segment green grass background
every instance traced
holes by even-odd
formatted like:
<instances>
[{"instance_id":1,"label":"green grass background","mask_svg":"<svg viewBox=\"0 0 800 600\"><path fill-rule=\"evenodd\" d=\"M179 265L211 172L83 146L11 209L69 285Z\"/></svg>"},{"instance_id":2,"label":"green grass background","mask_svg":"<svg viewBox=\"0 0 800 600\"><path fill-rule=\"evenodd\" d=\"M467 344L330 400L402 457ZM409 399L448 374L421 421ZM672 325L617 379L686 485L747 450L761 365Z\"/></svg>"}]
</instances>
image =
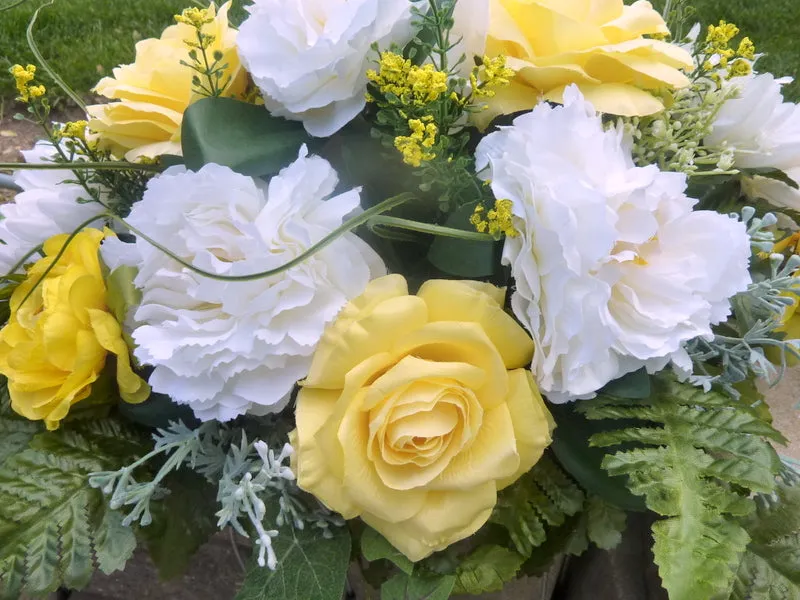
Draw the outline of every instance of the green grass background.
<instances>
[{"instance_id":1,"label":"green grass background","mask_svg":"<svg viewBox=\"0 0 800 600\"><path fill-rule=\"evenodd\" d=\"M172 16L191 3L187 0L56 0L53 5L42 10L37 24L36 39L43 54L68 83L79 93L88 93L101 77L110 73L114 66L133 61L135 42L143 38L157 36L172 20ZM759 65L759 70L797 77L800 71L800 0L689 0L697 9L696 20L706 24L724 19L736 23L756 44L757 50L769 54ZM0 100L8 107L15 94L10 78L3 79L2 75L12 63L34 62L27 46L25 32L29 19L41 0L29 0L18 7L0 13ZM800 99L800 82L796 82L785 91L792 99ZM234 22L242 16L241 0L235 0ZM0 0L0 8L12 4L15 0ZM665 0L653 0L657 8Z\"/></svg>"}]
</instances>

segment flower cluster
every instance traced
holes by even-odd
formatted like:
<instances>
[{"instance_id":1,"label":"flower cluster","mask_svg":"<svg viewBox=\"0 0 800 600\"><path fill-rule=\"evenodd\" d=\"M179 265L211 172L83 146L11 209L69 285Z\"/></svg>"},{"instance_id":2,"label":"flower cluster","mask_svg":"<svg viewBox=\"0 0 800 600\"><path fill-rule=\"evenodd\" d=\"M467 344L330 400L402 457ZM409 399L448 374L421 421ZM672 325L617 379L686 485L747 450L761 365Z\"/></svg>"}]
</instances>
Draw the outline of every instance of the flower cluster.
<instances>
[{"instance_id":1,"label":"flower cluster","mask_svg":"<svg viewBox=\"0 0 800 600\"><path fill-rule=\"evenodd\" d=\"M20 542L26 553L19 561L0 552L0 582L8 565L35 566L42 528L59 533L62 550L87 527L99 554L107 536L132 524L147 528L200 490L172 472L188 468L210 481L217 525L255 539L255 564L272 570L297 568L286 557L298 547L342 581L352 551L373 564L387 591L430 585L478 594L535 567L548 551L616 541L633 493L664 517L655 527L655 550L665 585L676 598L724 597L748 539L740 519L786 475L766 438L782 440L756 390L759 377L773 384L800 355L800 239L792 210L768 214L761 199L800 210L800 107L783 99L781 79L757 71L755 44L729 22L693 30L688 43L671 43L668 25L648 1L591 0L253 0L239 29L228 22L230 4L188 7L159 38L138 42L135 61L98 82L96 92L112 101L87 107L85 119L51 124L45 88L35 84L35 66L10 69L21 101L47 135L15 167L16 200L0 206L0 370L9 394L0 396L0 457L23 456L16 472L3 466L3 480L36 481L42 463L49 478L80 455L80 480L108 496L108 514L86 510L88 522L59 513ZM43 421L42 433L14 437L23 420ZM586 483L609 479L621 482L608 498ZM260 580L259 593L276 594L273 583L305 572ZM17 579L55 590L63 583L29 575ZM676 575L689 563L699 574L681 588ZM49 450L64 452L65 460L28 458ZM0 522L12 529L19 523L0 508ZM596 421L599 433L586 440L587 420ZM756 196L755 208L742 206L741 195ZM109 432L123 441L90 441Z\"/></svg>"}]
</instances>

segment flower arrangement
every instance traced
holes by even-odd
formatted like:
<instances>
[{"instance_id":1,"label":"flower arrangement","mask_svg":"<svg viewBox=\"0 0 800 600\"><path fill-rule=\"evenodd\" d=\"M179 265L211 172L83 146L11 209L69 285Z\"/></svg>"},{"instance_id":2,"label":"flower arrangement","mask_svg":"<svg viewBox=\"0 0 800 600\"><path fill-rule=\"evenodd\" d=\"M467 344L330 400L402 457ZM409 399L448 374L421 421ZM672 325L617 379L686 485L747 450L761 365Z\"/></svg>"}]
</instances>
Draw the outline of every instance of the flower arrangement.
<instances>
[{"instance_id":1,"label":"flower arrangement","mask_svg":"<svg viewBox=\"0 0 800 600\"><path fill-rule=\"evenodd\" d=\"M54 73L28 36L40 64L11 68L24 118L41 124L45 137L13 167L18 194L1 212L0 363L0 590L9 598L86 586L94 570L122 570L138 543L147 545L163 576L178 574L212 532L229 528L253 541L253 559L238 598L341 600L349 568L386 600L478 595L547 569L556 556L619 544L629 511L651 511L654 558L670 600L800 598L800 486L772 446L783 442L756 382L776 383L800 355L797 314L800 297L800 108L781 97L782 80L758 71L756 46L726 21L688 30L679 2L658 13L648 1L597 0L254 0L238 28L229 19L230 4L188 7L159 38L138 42L135 60L96 84L106 102L89 107ZM86 120L54 124L41 69L85 109Z\"/></svg>"}]
</instances>

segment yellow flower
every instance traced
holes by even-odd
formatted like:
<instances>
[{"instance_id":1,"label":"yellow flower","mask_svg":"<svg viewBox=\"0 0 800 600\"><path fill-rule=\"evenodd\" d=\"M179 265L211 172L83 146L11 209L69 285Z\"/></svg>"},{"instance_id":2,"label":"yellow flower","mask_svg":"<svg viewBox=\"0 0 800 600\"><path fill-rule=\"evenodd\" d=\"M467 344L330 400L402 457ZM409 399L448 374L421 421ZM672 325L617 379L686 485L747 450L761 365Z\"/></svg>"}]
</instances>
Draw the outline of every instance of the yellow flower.
<instances>
[{"instance_id":1,"label":"yellow flower","mask_svg":"<svg viewBox=\"0 0 800 600\"><path fill-rule=\"evenodd\" d=\"M518 73L510 85L498 89L496 95L488 101L489 109L476 116L483 126L496 116L529 109L542 100L561 102L567 85L577 84L586 98L600 111L616 115L639 116L657 113L663 109L663 101L654 92L687 86L690 80L678 69L693 70L693 61L690 54L676 45L643 36L669 33L664 21L649 2L640 0L628 7L620 0L490 0L490 19L485 54L506 56L507 66Z\"/></svg>"},{"instance_id":2,"label":"yellow flower","mask_svg":"<svg viewBox=\"0 0 800 600\"><path fill-rule=\"evenodd\" d=\"M197 30L186 22L167 27L160 39L146 39L136 44L136 59L134 63L114 69L114 77L106 77L97 84L96 92L117 102L89 106L90 129L99 134L101 146L110 149L114 154L134 160L141 156L153 157L165 154L181 155L180 137L183 114L186 108L200 97L193 92L192 78L196 73L180 61L190 62L186 41L197 41ZM240 62L235 45L237 31L228 25L229 1L215 13L213 7L208 10L215 19L201 28L204 34L215 36L207 52L211 57L216 50L223 53L222 62L229 65L224 80L230 75L231 80L224 92L224 96L234 96L245 92L247 76Z\"/></svg>"},{"instance_id":3,"label":"yellow flower","mask_svg":"<svg viewBox=\"0 0 800 600\"><path fill-rule=\"evenodd\" d=\"M348 519L360 517L414 562L473 534L487 521L496 502L497 491L513 483L539 460L550 441L554 424L526 367L533 355L533 341L503 308L505 290L481 282L433 280L425 283L416 296L409 295L405 279L397 274L374 280L364 294L347 305L326 332L315 353L310 372L299 393L296 411L297 428L290 436L296 452L293 463L299 485Z\"/></svg>"},{"instance_id":4,"label":"yellow flower","mask_svg":"<svg viewBox=\"0 0 800 600\"><path fill-rule=\"evenodd\" d=\"M435 144L438 133L438 127L428 119L411 119L407 122L412 133L408 136L399 136L395 138L394 143L397 150L401 152L404 162L409 165L416 167L421 166L422 161L428 161L435 158L437 154L429 151Z\"/></svg>"},{"instance_id":5,"label":"yellow flower","mask_svg":"<svg viewBox=\"0 0 800 600\"><path fill-rule=\"evenodd\" d=\"M36 66L30 64L25 67L15 63L9 70L15 80L15 84L18 92L20 94L17 100L23 103L28 103L32 99L42 97L46 92L46 88L42 85L30 85L35 78Z\"/></svg>"},{"instance_id":6,"label":"yellow flower","mask_svg":"<svg viewBox=\"0 0 800 600\"><path fill-rule=\"evenodd\" d=\"M12 409L29 420L44 420L48 429L56 429L74 404L89 397L92 385L104 369L109 352L116 355L116 377L122 397L129 402L142 402L149 396L149 386L134 373L131 367L128 348L123 339L120 325L109 312L106 303L106 292L98 252L104 234L97 229L87 229L77 235L53 268L39 285L34 287L61 249L68 236L64 234L54 236L44 243L44 256L30 268L26 279L14 292L10 300L11 316L6 326L0 330L0 372L7 377Z\"/></svg>"}]
</instances>

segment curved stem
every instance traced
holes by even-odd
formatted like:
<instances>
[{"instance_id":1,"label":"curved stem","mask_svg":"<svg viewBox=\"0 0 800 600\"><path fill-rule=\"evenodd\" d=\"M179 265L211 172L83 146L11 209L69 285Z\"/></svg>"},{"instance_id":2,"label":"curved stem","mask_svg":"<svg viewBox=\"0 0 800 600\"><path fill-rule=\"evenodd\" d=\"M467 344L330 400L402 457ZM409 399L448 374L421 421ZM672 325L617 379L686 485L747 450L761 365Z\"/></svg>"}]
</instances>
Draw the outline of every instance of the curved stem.
<instances>
[{"instance_id":1,"label":"curved stem","mask_svg":"<svg viewBox=\"0 0 800 600\"><path fill-rule=\"evenodd\" d=\"M120 217L115 215L106 215L174 260L184 267L195 273L217 281L244 282L258 280L279 274L300 264L335 241L343 235L364 224L374 217L390 210L413 199L413 195L405 193L386 200L344 223L338 228L298 256L278 267L265 271L245 275L233 276L222 275L204 270L181 258L166 247Z\"/></svg>"},{"instance_id":2,"label":"curved stem","mask_svg":"<svg viewBox=\"0 0 800 600\"><path fill-rule=\"evenodd\" d=\"M10 162L0 163L0 170L65 170L69 171L84 170L111 170L120 171L135 170L159 173L163 171L162 167L158 165L151 165L118 161L103 161L99 162L85 161L78 161L69 163L22 163Z\"/></svg>"},{"instance_id":3,"label":"curved stem","mask_svg":"<svg viewBox=\"0 0 800 600\"><path fill-rule=\"evenodd\" d=\"M396 217L386 216L377 216L369 219L368 226L377 228L381 227L394 228L418 232L437 236L448 237L470 241L487 242L492 242L496 241L491 235L415 221Z\"/></svg>"}]
</instances>

